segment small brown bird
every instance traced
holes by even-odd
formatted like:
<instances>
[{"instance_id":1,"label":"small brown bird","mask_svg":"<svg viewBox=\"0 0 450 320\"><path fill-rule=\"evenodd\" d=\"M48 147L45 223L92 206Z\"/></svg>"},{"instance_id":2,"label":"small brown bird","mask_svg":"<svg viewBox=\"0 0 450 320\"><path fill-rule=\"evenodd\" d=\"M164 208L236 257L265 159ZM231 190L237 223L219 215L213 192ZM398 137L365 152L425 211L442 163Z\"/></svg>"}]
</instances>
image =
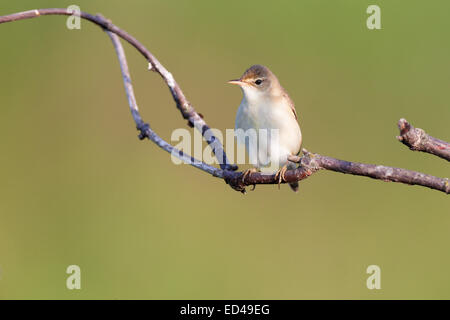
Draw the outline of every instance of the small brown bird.
<instances>
[{"instance_id":1,"label":"small brown bird","mask_svg":"<svg viewBox=\"0 0 450 320\"><path fill-rule=\"evenodd\" d=\"M263 140L258 137L257 141L237 135L238 142L245 144L247 151L250 155L252 151L257 150L257 160L254 168L247 170L244 175L243 179L251 173L268 167L267 163L270 162L270 167L276 164L278 169L277 174L280 183L284 178L284 174L287 169L293 169L297 166L286 158L290 155L295 155L299 154L302 142L302 134L297 119L297 115L294 104L285 90L280 84L277 78L267 67L260 65L252 65L238 80L230 80L229 83L239 85L243 92L243 98L237 112L235 124L235 131L238 132L246 131L250 129L258 132L264 129L268 132L273 132L272 128L278 132L276 140L273 135L267 140ZM298 182L290 183L291 188L297 192L298 190Z\"/></svg>"}]
</instances>

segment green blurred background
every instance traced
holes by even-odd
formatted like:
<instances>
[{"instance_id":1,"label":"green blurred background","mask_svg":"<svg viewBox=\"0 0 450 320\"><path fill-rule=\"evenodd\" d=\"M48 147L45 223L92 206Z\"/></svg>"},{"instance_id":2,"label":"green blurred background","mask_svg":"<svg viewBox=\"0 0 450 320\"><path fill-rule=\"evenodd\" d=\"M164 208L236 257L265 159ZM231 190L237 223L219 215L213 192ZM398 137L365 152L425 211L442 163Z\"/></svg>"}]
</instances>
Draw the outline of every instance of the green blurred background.
<instances>
[{"instance_id":1,"label":"green blurred background","mask_svg":"<svg viewBox=\"0 0 450 320\"><path fill-rule=\"evenodd\" d=\"M0 25L1 50L0 107L0 298L90 298L317 299L450 298L450 204L448 196L438 191L322 171L301 183L298 195L285 186L261 186L244 196L230 189L225 183L191 167L172 165L169 155L148 141L139 141L128 109L119 67L110 40L98 27L82 20L81 30L67 30L66 17L50 16ZM430 155L411 152L396 140L398 119L403 117L437 137L450 141L450 80L449 1L367 1L363 0L253 1L27 1L2 1L0 15L37 8L79 6L84 12L101 13L141 41L173 74L191 102L213 128L232 128L242 92L225 81L240 76L247 67L256 63L265 64L275 72L295 102L304 138L304 148L341 159L403 167L443 177L450 175L448 162ZM145 119L167 141L174 128L187 128L159 75L146 71L146 61L130 46L125 45L139 106ZM67 290L65 268L73 263L82 267L82 290ZM366 268L373 263L381 267L381 290L366 289ZM366 29L367 5L380 5L382 30Z\"/></svg>"}]
</instances>

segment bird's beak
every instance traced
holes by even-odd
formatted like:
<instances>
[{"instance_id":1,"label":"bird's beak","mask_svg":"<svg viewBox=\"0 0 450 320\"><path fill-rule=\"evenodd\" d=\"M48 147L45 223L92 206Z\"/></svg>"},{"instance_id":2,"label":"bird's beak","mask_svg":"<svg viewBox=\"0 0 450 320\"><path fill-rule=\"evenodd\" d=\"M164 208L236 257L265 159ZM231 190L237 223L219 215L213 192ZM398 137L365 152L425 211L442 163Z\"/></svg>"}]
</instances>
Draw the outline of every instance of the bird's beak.
<instances>
[{"instance_id":1,"label":"bird's beak","mask_svg":"<svg viewBox=\"0 0 450 320\"><path fill-rule=\"evenodd\" d=\"M226 83L232 84L241 85L244 83L238 79L234 80L230 80Z\"/></svg>"}]
</instances>

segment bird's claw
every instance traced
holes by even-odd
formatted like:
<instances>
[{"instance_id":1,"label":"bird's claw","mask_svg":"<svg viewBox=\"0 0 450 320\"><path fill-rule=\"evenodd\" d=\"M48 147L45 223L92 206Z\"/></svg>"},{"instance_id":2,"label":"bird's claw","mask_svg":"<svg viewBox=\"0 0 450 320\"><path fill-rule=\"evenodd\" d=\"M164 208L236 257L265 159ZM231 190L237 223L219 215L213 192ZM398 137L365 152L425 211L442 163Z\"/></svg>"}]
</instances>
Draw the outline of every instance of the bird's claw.
<instances>
[{"instance_id":1,"label":"bird's claw","mask_svg":"<svg viewBox=\"0 0 450 320\"><path fill-rule=\"evenodd\" d=\"M254 173L258 171L256 168L252 168L245 170L242 176L241 181L244 185L245 183L244 179L245 180L249 174ZM256 185L254 184L253 183L253 188L250 190L253 191L255 189Z\"/></svg>"},{"instance_id":2,"label":"bird's claw","mask_svg":"<svg viewBox=\"0 0 450 320\"><path fill-rule=\"evenodd\" d=\"M280 189L280 186L281 182L286 182L284 175L287 170L287 165L284 165L281 169L277 171L275 175L275 179L278 180L278 189Z\"/></svg>"}]
</instances>

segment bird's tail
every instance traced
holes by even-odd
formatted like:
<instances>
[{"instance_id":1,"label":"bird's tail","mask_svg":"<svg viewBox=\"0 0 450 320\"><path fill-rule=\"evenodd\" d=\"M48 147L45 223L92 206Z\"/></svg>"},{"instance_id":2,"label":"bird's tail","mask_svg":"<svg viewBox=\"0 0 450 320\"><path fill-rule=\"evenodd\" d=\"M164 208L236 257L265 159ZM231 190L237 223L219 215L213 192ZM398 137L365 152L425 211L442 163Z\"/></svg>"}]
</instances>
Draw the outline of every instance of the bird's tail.
<instances>
[{"instance_id":1,"label":"bird's tail","mask_svg":"<svg viewBox=\"0 0 450 320\"><path fill-rule=\"evenodd\" d=\"M299 187L299 183L297 181L295 182L289 183L289 185L294 192L298 192ZM289 170L298 168L297 167L297 165L295 163L289 162L288 161L287 168Z\"/></svg>"}]
</instances>

